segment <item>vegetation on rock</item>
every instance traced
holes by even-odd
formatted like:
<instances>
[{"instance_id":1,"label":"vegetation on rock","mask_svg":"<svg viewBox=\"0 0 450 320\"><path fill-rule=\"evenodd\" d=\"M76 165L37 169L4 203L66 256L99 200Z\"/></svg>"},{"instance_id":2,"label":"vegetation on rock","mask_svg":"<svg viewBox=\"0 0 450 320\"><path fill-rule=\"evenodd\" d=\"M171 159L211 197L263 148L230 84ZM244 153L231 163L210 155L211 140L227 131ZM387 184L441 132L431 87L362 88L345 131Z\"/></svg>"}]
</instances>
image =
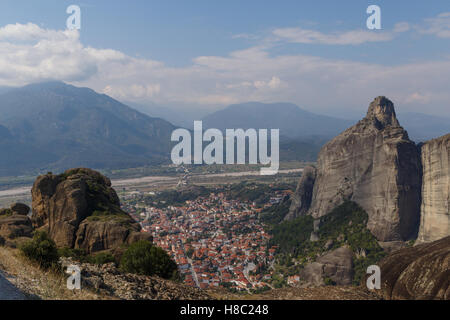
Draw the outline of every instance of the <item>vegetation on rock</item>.
<instances>
[{"instance_id":1,"label":"vegetation on rock","mask_svg":"<svg viewBox=\"0 0 450 320\"><path fill-rule=\"evenodd\" d=\"M328 251L336 249L344 246L349 246L354 254L354 276L353 283L356 285L360 284L368 266L374 264L384 257L385 254L375 238L366 227L368 218L367 213L359 206L355 203L350 201L345 202L320 219L319 230L317 231L318 241L310 241L311 234L314 230L313 224L314 220L310 215L302 216L290 221L286 221L270 227L270 232L273 236L268 246L278 246L278 261L289 269L303 267L306 263L315 261L316 258Z\"/></svg>"}]
</instances>

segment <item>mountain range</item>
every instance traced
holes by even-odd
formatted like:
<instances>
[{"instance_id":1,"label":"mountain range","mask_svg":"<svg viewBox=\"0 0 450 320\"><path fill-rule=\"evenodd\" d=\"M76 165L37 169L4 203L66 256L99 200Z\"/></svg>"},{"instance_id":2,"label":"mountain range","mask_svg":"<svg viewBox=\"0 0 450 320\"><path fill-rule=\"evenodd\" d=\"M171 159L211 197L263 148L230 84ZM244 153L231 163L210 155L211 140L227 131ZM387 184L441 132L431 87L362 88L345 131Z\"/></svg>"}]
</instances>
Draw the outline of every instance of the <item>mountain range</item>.
<instances>
[{"instance_id":1,"label":"mountain range","mask_svg":"<svg viewBox=\"0 0 450 320\"><path fill-rule=\"evenodd\" d=\"M170 150L170 136L174 128L172 124L164 120L147 116L103 94L99 94L88 88L79 88L60 82L46 82L9 90L0 95L0 149L3 155L0 159L0 175L17 175L33 170L59 170L76 166L100 168L121 168L145 165L151 163L156 163L167 160Z\"/></svg>"},{"instance_id":2,"label":"mountain range","mask_svg":"<svg viewBox=\"0 0 450 320\"><path fill-rule=\"evenodd\" d=\"M203 120L203 127L220 129L233 128L276 128L280 129L280 160L291 160L315 161L319 150L327 140L345 130L354 121L312 113L290 103L268 103L251 102L231 105L208 115L194 108L188 111L153 104L149 105L130 104L131 107L108 96L87 88L80 88L60 82L47 82L28 85L20 88L0 87L0 148L2 155L0 159L0 176L10 176L45 172L50 170L61 171L71 167L90 167L98 169L107 169L126 168L157 164L168 161L172 144L170 140L171 132L178 126L189 128L193 125L193 120ZM400 120L414 141L423 141L447 133L450 123L448 118L408 112L400 115Z\"/></svg>"},{"instance_id":3,"label":"mountain range","mask_svg":"<svg viewBox=\"0 0 450 320\"><path fill-rule=\"evenodd\" d=\"M194 120L203 120L204 127L229 128L279 128L282 136L303 142L320 137L326 140L340 133L358 119L348 114L342 114L341 118L317 114L303 109L291 103L267 103L251 102L231 105L225 108L205 115L205 111L193 108L180 108L152 103L148 104L138 104L131 102L126 104L147 115L164 119L175 125L192 129ZM397 113L401 123L408 131L409 137L416 142L425 141L446 134L450 126L450 117L440 116L401 110Z\"/></svg>"},{"instance_id":4,"label":"mountain range","mask_svg":"<svg viewBox=\"0 0 450 320\"><path fill-rule=\"evenodd\" d=\"M203 118L203 126L206 128L217 128L223 130L229 128L241 128L245 129L252 128L258 129L262 128L269 129L280 129L280 136L298 139L298 138L305 139L313 137L331 137L341 132L351 125L352 121L317 114L306 111L291 103L271 103L249 102L247 103L237 104L231 105L224 109L213 113Z\"/></svg>"}]
</instances>

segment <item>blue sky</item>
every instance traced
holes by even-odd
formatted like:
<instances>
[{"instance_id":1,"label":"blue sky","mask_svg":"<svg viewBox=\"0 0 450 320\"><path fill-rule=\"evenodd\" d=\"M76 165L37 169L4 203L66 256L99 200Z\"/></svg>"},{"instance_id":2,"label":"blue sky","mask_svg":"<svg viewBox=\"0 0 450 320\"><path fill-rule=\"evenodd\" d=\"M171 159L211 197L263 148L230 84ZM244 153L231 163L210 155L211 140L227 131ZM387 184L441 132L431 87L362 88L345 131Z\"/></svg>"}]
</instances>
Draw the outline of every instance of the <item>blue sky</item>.
<instances>
[{"instance_id":1,"label":"blue sky","mask_svg":"<svg viewBox=\"0 0 450 320\"><path fill-rule=\"evenodd\" d=\"M0 28L10 25L18 25L12 36L9 29L3 29L3 41L9 45L20 43L24 33L31 37L27 54L32 55L37 43L47 44L48 55L41 49L42 60L30 62L27 58L14 70L28 70L15 77L11 74L2 81L0 71L0 85L8 85L8 78L13 85L49 79L56 79L92 87L122 100L202 108L218 108L230 103L243 102L247 100L272 101L289 101L321 113L339 114L342 107L348 112L365 108L374 95L383 94L393 96L394 101L414 111L421 111L426 105L428 113L445 114L449 107L448 75L436 81L438 70L445 71L449 65L450 51L450 1L364 1L358 0L336 1L234 1L156 1L134 0L125 1L85 0L79 1L44 0L38 1L2 0L0 4ZM56 33L64 33L67 16L65 10L70 3L80 5L82 12L82 27L77 36L62 40ZM366 30L366 9L371 3L381 6L383 30ZM56 48L66 47L69 41L80 50L67 49L66 55L69 68L63 72L55 69L62 66L61 55ZM120 76L110 73L113 67L121 67ZM299 70L297 75L286 65L290 63ZM422 81L413 81L415 76L423 76ZM339 71L346 80L340 82ZM360 73L368 74L365 79Z\"/></svg>"},{"instance_id":2,"label":"blue sky","mask_svg":"<svg viewBox=\"0 0 450 320\"><path fill-rule=\"evenodd\" d=\"M193 58L203 55L225 55L232 51L244 49L258 40L232 37L241 34L261 36L275 28L300 26L324 32L365 28L367 19L366 8L371 4L378 4L382 10L382 29L392 29L397 22L420 23L424 18L433 17L444 11L450 11L450 1L433 1L431 6L428 1L364 1L358 0L336 1L304 1L294 0L284 1L248 0L244 1L234 0L221 1L207 0L181 1L166 0L162 1L136 0L121 1L101 0L66 1L56 0L40 0L37 6L36 1L10 0L3 0L0 5L0 25L32 22L46 28L55 29L64 29L67 16L65 10L69 4L78 4L82 10L82 24L81 39L84 44L100 48L114 48L131 55L166 61L167 65L182 66L189 64ZM450 42L432 38L416 42L408 36L383 46L376 43L362 46L355 51L355 47L343 46L334 47L332 53L323 45L296 45L277 48L276 53L291 53L297 50L305 53L327 57L342 57L388 64L406 59L434 58L440 55L438 48L450 53ZM409 49L405 58L405 49Z\"/></svg>"}]
</instances>

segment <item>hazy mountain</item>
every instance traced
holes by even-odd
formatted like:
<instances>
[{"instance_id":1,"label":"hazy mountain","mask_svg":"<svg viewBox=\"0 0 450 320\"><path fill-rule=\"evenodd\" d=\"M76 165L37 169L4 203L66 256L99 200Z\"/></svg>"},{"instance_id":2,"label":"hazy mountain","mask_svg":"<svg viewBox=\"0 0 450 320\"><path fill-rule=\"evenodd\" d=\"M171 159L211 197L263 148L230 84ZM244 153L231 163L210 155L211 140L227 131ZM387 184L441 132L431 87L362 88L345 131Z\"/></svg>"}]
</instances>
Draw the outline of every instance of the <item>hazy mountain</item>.
<instances>
[{"instance_id":1,"label":"hazy mountain","mask_svg":"<svg viewBox=\"0 0 450 320\"><path fill-rule=\"evenodd\" d=\"M288 103L274 103L268 104L256 102L251 102L239 104L231 105L224 109L213 113L203 118L203 124L204 128L217 128L223 130L227 128L231 128L280 129L280 136L292 138L306 138L315 136L322 137L332 137L338 134L351 125L351 121L312 113L304 110L294 104Z\"/></svg>"},{"instance_id":2,"label":"hazy mountain","mask_svg":"<svg viewBox=\"0 0 450 320\"><path fill-rule=\"evenodd\" d=\"M99 94L89 88L79 88L59 82L50 82L30 85L9 91L0 95L0 149L2 153L0 175L13 175L32 170L61 169L81 166L97 168L111 168L130 167L159 162L168 159L170 148L170 135L174 128L172 124L164 120L149 117L103 94Z\"/></svg>"},{"instance_id":3,"label":"hazy mountain","mask_svg":"<svg viewBox=\"0 0 450 320\"><path fill-rule=\"evenodd\" d=\"M126 102L126 104L142 113L152 117L155 117L163 119L169 122L178 127L193 129L193 122L196 120L201 120L208 112L203 109L194 108L186 106L174 106L160 105L153 103L140 104L133 102Z\"/></svg>"},{"instance_id":4,"label":"hazy mountain","mask_svg":"<svg viewBox=\"0 0 450 320\"><path fill-rule=\"evenodd\" d=\"M439 137L449 133L450 131L450 118L446 117L441 117L419 113L407 112L405 113L398 113L398 117L401 125L406 129L411 139L417 142L424 141Z\"/></svg>"}]
</instances>

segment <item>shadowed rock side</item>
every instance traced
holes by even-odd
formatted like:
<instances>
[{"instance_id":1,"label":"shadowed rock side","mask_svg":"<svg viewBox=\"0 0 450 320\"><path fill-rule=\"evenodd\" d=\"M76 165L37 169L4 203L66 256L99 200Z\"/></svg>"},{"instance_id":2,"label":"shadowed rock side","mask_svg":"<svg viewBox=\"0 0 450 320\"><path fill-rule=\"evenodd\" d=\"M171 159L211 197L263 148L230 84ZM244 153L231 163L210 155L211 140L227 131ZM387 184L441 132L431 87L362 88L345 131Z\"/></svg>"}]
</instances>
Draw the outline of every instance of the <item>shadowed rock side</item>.
<instances>
[{"instance_id":1,"label":"shadowed rock side","mask_svg":"<svg viewBox=\"0 0 450 320\"><path fill-rule=\"evenodd\" d=\"M422 146L423 183L422 188L421 220L418 240L419 243L434 241L450 235L450 133L444 136L427 142Z\"/></svg>"},{"instance_id":2,"label":"shadowed rock side","mask_svg":"<svg viewBox=\"0 0 450 320\"><path fill-rule=\"evenodd\" d=\"M292 220L307 213L310 207L312 198L314 184L316 177L316 169L313 167L307 166L309 167L305 167L295 192L291 198L291 204L289 212L283 220Z\"/></svg>"},{"instance_id":3,"label":"shadowed rock side","mask_svg":"<svg viewBox=\"0 0 450 320\"><path fill-rule=\"evenodd\" d=\"M450 300L450 237L447 237L431 243L423 244L413 247L402 249L391 254L380 262L382 287L382 294L385 299L441 299Z\"/></svg>"},{"instance_id":4,"label":"shadowed rock side","mask_svg":"<svg viewBox=\"0 0 450 320\"><path fill-rule=\"evenodd\" d=\"M326 144L319 153L317 164L317 170L310 207L307 213L316 218L323 216L342 203L346 199L356 202L368 213L369 219L367 227L380 241L404 240L417 237L420 213L421 187L421 164L419 151L414 142L409 140L407 132L399 125L392 102L384 97L378 97L370 104L366 117ZM291 208L290 213L306 212L305 202L299 201L300 206ZM298 190L297 197L302 197L310 192L308 190Z\"/></svg>"},{"instance_id":5,"label":"shadowed rock side","mask_svg":"<svg viewBox=\"0 0 450 320\"><path fill-rule=\"evenodd\" d=\"M59 247L80 248L90 253L117 248L124 243L130 243L144 238L150 240L152 236L140 232L141 228L129 215L120 209L120 202L118 196L111 186L110 180L99 173L90 169L79 168L69 170L60 175L49 174L38 177L32 188L33 227L45 229Z\"/></svg>"}]
</instances>

